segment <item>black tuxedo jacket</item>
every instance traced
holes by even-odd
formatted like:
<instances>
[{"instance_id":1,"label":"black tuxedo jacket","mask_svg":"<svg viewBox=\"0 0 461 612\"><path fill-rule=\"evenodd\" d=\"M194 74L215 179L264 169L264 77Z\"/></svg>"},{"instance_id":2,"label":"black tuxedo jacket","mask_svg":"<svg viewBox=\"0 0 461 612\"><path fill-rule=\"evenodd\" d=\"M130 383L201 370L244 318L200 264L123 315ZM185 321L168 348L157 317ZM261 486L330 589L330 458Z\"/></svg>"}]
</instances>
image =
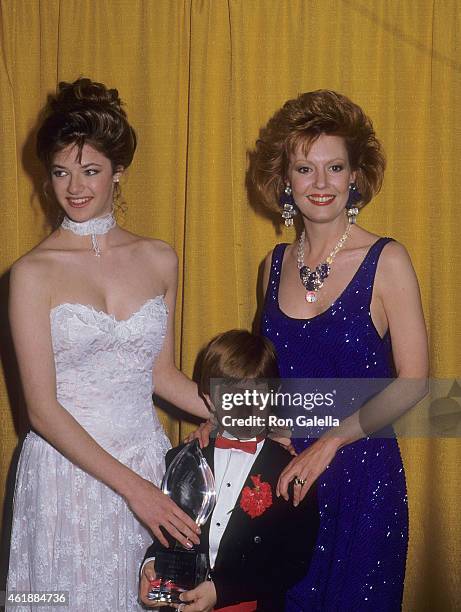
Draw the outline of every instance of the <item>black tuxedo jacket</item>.
<instances>
[{"instance_id":1,"label":"black tuxedo jacket","mask_svg":"<svg viewBox=\"0 0 461 612\"><path fill-rule=\"evenodd\" d=\"M252 518L240 506L241 492L221 540L212 575L217 594L217 608L247 601L258 601L258 612L279 612L283 610L286 591L306 574L318 532L319 517L315 484L298 507L275 495L276 485L281 472L291 460L291 455L278 444L267 438L250 471L244 486L254 487L249 476L260 475L262 481L270 484L272 492L272 505L260 516ZM202 528L200 549L209 554L209 540L210 518ZM214 474L214 440L202 451ZM166 457L167 467L181 449L182 445L169 451ZM147 552L146 557L154 556L158 544L154 543Z\"/></svg>"}]
</instances>

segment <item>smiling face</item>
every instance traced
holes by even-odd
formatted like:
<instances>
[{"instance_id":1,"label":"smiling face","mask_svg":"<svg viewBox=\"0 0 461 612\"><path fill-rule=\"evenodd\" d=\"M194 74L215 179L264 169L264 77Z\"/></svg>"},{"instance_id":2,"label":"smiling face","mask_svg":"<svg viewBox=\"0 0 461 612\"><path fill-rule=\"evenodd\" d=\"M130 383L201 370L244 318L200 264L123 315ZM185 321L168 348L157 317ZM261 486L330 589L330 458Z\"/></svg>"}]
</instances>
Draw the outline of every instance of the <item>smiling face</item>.
<instances>
[{"instance_id":1,"label":"smiling face","mask_svg":"<svg viewBox=\"0 0 461 612\"><path fill-rule=\"evenodd\" d=\"M110 213L112 209L114 181L118 179L121 173L121 169L114 173L111 162L107 157L88 144L83 144L80 161L77 146L73 144L56 153L51 168L51 182L56 198L68 217L77 222L81 222Z\"/></svg>"},{"instance_id":2,"label":"smiling face","mask_svg":"<svg viewBox=\"0 0 461 612\"><path fill-rule=\"evenodd\" d=\"M355 180L355 172L351 171L348 154L343 137L322 134L312 144L307 153L303 149L301 143L290 156L287 181L291 185L294 200L302 215L313 221L326 222L338 217L344 211L349 195L349 184Z\"/></svg>"}]
</instances>

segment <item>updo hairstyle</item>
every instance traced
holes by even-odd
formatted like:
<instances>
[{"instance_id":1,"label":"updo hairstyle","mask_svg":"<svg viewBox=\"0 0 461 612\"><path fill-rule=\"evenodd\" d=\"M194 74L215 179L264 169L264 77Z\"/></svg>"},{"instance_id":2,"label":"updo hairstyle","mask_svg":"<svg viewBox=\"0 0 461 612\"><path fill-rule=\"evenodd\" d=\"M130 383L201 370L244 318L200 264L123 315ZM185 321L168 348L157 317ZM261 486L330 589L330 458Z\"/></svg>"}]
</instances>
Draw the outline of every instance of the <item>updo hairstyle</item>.
<instances>
[{"instance_id":1,"label":"updo hairstyle","mask_svg":"<svg viewBox=\"0 0 461 612\"><path fill-rule=\"evenodd\" d=\"M130 125L116 89L108 89L105 85L86 78L80 78L72 83L61 82L58 86L57 95L49 97L44 120L37 134L37 155L49 173L51 168L54 154L72 144L77 146L80 158L83 145L88 144L107 157L111 161L113 173L121 166L125 169L131 164L137 144L135 131Z\"/></svg>"},{"instance_id":2,"label":"updo hairstyle","mask_svg":"<svg viewBox=\"0 0 461 612\"><path fill-rule=\"evenodd\" d=\"M381 188L385 166L385 159L381 144L376 137L371 120L365 114L360 107L343 95L330 90L318 90L298 95L296 99L289 100L269 121L266 127L262 129L254 151L251 155L250 177L263 203L273 210L279 210L279 198L285 186L289 167L289 156L301 145L306 155L313 142L322 134L343 136L348 153L351 169L357 173L355 182L362 197L358 205L363 208Z\"/></svg>"}]
</instances>

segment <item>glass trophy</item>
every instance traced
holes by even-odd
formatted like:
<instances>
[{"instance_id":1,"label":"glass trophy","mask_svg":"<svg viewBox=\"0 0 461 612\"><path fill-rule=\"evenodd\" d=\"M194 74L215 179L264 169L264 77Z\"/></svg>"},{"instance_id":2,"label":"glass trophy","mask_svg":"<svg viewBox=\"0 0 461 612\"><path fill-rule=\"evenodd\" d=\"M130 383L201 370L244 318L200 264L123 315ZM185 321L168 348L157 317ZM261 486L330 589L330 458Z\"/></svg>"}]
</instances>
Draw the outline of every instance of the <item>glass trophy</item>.
<instances>
[{"instance_id":1,"label":"glass trophy","mask_svg":"<svg viewBox=\"0 0 461 612\"><path fill-rule=\"evenodd\" d=\"M176 456L166 471L161 488L174 502L200 526L204 524L214 509L216 498L214 476L200 449L198 440L194 440L186 445ZM171 548L165 548L158 542L155 554L155 567L156 579L151 584L151 589L148 595L148 600L161 604L180 604L179 594L194 588L206 579L208 572L207 554L193 549L187 550L168 534L166 535Z\"/></svg>"}]
</instances>

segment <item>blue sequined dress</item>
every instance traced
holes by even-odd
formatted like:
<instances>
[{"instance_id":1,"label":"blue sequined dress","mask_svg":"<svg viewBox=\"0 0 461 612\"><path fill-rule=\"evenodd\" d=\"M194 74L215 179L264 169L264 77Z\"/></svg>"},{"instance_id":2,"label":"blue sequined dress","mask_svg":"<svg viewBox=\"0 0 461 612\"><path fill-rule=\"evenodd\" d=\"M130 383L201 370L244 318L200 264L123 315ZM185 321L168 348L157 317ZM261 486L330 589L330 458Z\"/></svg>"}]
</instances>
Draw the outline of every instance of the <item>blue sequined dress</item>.
<instances>
[{"instance_id":1,"label":"blue sequined dress","mask_svg":"<svg viewBox=\"0 0 461 612\"><path fill-rule=\"evenodd\" d=\"M330 466L319 478L318 489L321 522L317 544L308 575L287 593L286 612L393 612L401 609L408 536L408 513L405 478L399 447L396 439L372 437L360 440L339 450ZM324 312L310 319L297 319L285 315L279 307L278 292L282 265L286 244L278 244L274 250L262 321L262 333L272 341L276 348L281 378L391 378L393 374L390 335L380 337L371 319L370 308L375 274L380 254L389 238L381 238L372 245L352 280L336 301ZM297 438L294 442L298 452L315 440Z\"/></svg>"}]
</instances>

